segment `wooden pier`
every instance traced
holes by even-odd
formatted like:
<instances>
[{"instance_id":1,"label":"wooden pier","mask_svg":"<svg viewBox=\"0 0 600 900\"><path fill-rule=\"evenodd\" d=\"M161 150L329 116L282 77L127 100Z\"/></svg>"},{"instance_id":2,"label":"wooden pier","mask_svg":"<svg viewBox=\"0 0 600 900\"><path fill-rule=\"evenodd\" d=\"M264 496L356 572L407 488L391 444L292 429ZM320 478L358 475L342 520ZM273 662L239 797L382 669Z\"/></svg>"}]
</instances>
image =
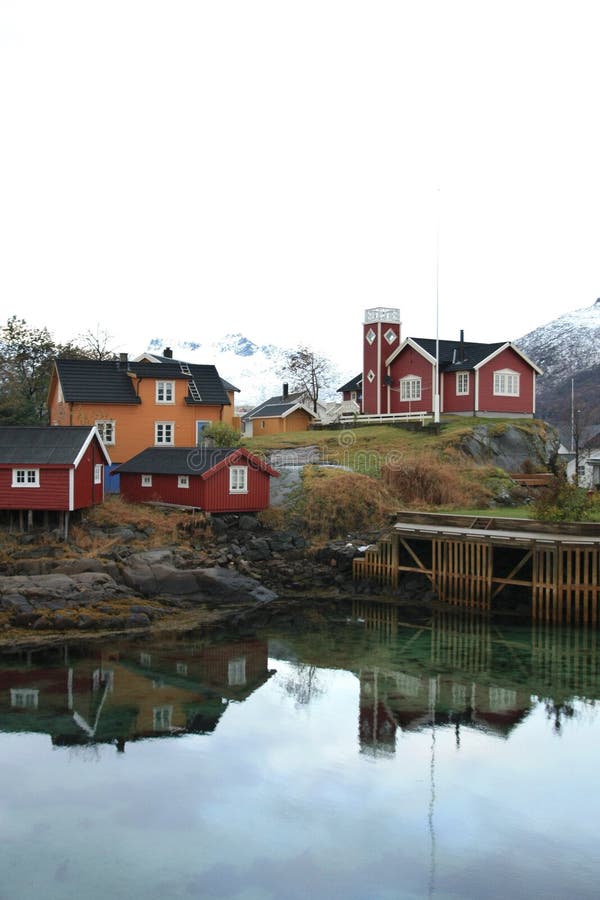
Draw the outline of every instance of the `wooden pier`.
<instances>
[{"instance_id":1,"label":"wooden pier","mask_svg":"<svg viewBox=\"0 0 600 900\"><path fill-rule=\"evenodd\" d=\"M550 526L533 520L501 519L402 513L377 545L367 550L364 557L354 560L354 578L369 579L396 588L403 573L418 573L427 577L440 600L449 604L488 611L502 602L494 603L508 587L530 592L532 621L598 626L600 600L600 525L571 523Z\"/></svg>"}]
</instances>

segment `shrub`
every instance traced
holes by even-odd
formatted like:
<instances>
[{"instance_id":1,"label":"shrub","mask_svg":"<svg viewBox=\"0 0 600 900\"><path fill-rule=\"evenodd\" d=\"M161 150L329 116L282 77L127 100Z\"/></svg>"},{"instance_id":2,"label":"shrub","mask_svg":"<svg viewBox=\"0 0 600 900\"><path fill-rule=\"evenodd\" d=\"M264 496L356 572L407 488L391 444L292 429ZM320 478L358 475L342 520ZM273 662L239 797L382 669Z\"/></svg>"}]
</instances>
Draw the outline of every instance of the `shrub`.
<instances>
[{"instance_id":1,"label":"shrub","mask_svg":"<svg viewBox=\"0 0 600 900\"><path fill-rule=\"evenodd\" d=\"M591 518L594 510L594 498L588 495L587 491L562 478L555 477L549 486L541 491L533 506L534 516L540 520L556 522L561 521L581 521Z\"/></svg>"},{"instance_id":2,"label":"shrub","mask_svg":"<svg viewBox=\"0 0 600 900\"><path fill-rule=\"evenodd\" d=\"M222 448L231 448L239 446L241 442L241 437L240 432L233 427L223 422L214 422L202 431L202 439L210 441L214 446Z\"/></svg>"}]
</instances>

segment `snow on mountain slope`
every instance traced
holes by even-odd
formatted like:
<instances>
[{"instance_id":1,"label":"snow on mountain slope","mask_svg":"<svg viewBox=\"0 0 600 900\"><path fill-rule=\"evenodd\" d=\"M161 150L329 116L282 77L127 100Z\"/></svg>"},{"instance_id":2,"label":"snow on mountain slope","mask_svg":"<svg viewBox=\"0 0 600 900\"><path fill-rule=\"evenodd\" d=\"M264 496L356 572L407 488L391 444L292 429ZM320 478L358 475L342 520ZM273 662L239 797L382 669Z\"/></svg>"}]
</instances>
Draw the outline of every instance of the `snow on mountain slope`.
<instances>
[{"instance_id":1,"label":"snow on mountain slope","mask_svg":"<svg viewBox=\"0 0 600 900\"><path fill-rule=\"evenodd\" d=\"M540 387L548 385L600 363L600 298L592 306L580 309L561 316L533 330L514 343L543 370L544 375L540 382Z\"/></svg>"}]
</instances>

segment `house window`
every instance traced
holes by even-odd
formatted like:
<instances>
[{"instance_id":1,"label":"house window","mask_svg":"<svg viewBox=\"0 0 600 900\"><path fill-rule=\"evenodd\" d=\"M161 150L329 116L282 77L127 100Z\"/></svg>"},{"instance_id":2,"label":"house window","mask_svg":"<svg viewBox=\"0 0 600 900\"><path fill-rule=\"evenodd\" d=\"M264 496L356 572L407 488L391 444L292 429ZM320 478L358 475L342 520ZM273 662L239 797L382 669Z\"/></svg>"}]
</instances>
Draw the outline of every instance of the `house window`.
<instances>
[{"instance_id":1,"label":"house window","mask_svg":"<svg viewBox=\"0 0 600 900\"><path fill-rule=\"evenodd\" d=\"M94 464L94 484L102 484L102 464Z\"/></svg>"},{"instance_id":2,"label":"house window","mask_svg":"<svg viewBox=\"0 0 600 900\"><path fill-rule=\"evenodd\" d=\"M400 397L401 401L408 401L421 400L421 378L413 375L408 375L400 380Z\"/></svg>"},{"instance_id":3,"label":"house window","mask_svg":"<svg viewBox=\"0 0 600 900\"><path fill-rule=\"evenodd\" d=\"M469 372L456 372L456 395L468 395L469 391Z\"/></svg>"},{"instance_id":4,"label":"house window","mask_svg":"<svg viewBox=\"0 0 600 900\"><path fill-rule=\"evenodd\" d=\"M178 675L183 676L188 676L188 664L181 662L176 662L176 671Z\"/></svg>"},{"instance_id":5,"label":"house window","mask_svg":"<svg viewBox=\"0 0 600 900\"><path fill-rule=\"evenodd\" d=\"M178 478L178 488L189 488L189 476L187 475L179 475Z\"/></svg>"},{"instance_id":6,"label":"house window","mask_svg":"<svg viewBox=\"0 0 600 900\"><path fill-rule=\"evenodd\" d=\"M155 445L174 445L174 422L155 422Z\"/></svg>"},{"instance_id":7,"label":"house window","mask_svg":"<svg viewBox=\"0 0 600 900\"><path fill-rule=\"evenodd\" d=\"M30 469L20 468L12 470L12 487L40 487L39 473L39 469Z\"/></svg>"},{"instance_id":8,"label":"house window","mask_svg":"<svg viewBox=\"0 0 600 900\"><path fill-rule=\"evenodd\" d=\"M494 384L493 393L497 396L519 396L520 380L519 374L510 370L502 370L494 372Z\"/></svg>"},{"instance_id":9,"label":"house window","mask_svg":"<svg viewBox=\"0 0 600 900\"><path fill-rule=\"evenodd\" d=\"M357 400L357 392L355 391L351 391L350 394L350 400L356 402Z\"/></svg>"},{"instance_id":10,"label":"house window","mask_svg":"<svg viewBox=\"0 0 600 900\"><path fill-rule=\"evenodd\" d=\"M228 686L245 685L246 683L246 657L240 657L228 661Z\"/></svg>"},{"instance_id":11,"label":"house window","mask_svg":"<svg viewBox=\"0 0 600 900\"><path fill-rule=\"evenodd\" d=\"M152 475L150 474L142 474L141 477L141 486L144 487L152 487Z\"/></svg>"},{"instance_id":12,"label":"house window","mask_svg":"<svg viewBox=\"0 0 600 900\"><path fill-rule=\"evenodd\" d=\"M169 705L170 706L153 707L153 727L155 731L168 730L171 728L172 716L172 711L173 707Z\"/></svg>"},{"instance_id":13,"label":"house window","mask_svg":"<svg viewBox=\"0 0 600 900\"><path fill-rule=\"evenodd\" d=\"M248 489L247 484L247 476L248 470L246 466L231 466L229 470L230 482L230 493L247 493Z\"/></svg>"},{"instance_id":14,"label":"house window","mask_svg":"<svg viewBox=\"0 0 600 900\"><path fill-rule=\"evenodd\" d=\"M115 445L115 424L114 420L96 420L95 425L105 446L106 445Z\"/></svg>"},{"instance_id":15,"label":"house window","mask_svg":"<svg viewBox=\"0 0 600 900\"><path fill-rule=\"evenodd\" d=\"M11 705L12 707L21 708L38 708L39 689L13 688L10 689Z\"/></svg>"},{"instance_id":16,"label":"house window","mask_svg":"<svg viewBox=\"0 0 600 900\"><path fill-rule=\"evenodd\" d=\"M151 667L151 655L145 652L140 652L140 665L147 667Z\"/></svg>"},{"instance_id":17,"label":"house window","mask_svg":"<svg viewBox=\"0 0 600 900\"><path fill-rule=\"evenodd\" d=\"M156 403L164 403L173 404L175 401L174 381L156 381Z\"/></svg>"},{"instance_id":18,"label":"house window","mask_svg":"<svg viewBox=\"0 0 600 900\"><path fill-rule=\"evenodd\" d=\"M376 338L376 333L372 330L374 329L370 328L366 335L366 339L369 344L372 345Z\"/></svg>"}]
</instances>

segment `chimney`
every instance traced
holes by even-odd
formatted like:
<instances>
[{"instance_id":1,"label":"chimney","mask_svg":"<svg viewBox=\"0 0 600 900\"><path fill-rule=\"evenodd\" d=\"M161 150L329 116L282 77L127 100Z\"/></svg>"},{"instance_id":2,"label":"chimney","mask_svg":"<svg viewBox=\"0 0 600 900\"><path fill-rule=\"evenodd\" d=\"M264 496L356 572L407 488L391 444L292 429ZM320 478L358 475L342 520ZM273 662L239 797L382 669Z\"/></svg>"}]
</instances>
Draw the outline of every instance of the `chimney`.
<instances>
[{"instance_id":1,"label":"chimney","mask_svg":"<svg viewBox=\"0 0 600 900\"><path fill-rule=\"evenodd\" d=\"M173 352L171 348L170 347L166 347L163 351L163 356L167 358L172 359L173 357Z\"/></svg>"},{"instance_id":2,"label":"chimney","mask_svg":"<svg viewBox=\"0 0 600 900\"><path fill-rule=\"evenodd\" d=\"M119 356L119 368L123 367L126 368L128 364L128 354L126 353L120 353Z\"/></svg>"},{"instance_id":3,"label":"chimney","mask_svg":"<svg viewBox=\"0 0 600 900\"><path fill-rule=\"evenodd\" d=\"M462 363L465 359L464 344L464 331L462 328L460 331L460 360Z\"/></svg>"},{"instance_id":4,"label":"chimney","mask_svg":"<svg viewBox=\"0 0 600 900\"><path fill-rule=\"evenodd\" d=\"M282 389L282 398L284 401L288 399L288 392L289 394L288 387L288 383L283 383Z\"/></svg>"}]
</instances>

